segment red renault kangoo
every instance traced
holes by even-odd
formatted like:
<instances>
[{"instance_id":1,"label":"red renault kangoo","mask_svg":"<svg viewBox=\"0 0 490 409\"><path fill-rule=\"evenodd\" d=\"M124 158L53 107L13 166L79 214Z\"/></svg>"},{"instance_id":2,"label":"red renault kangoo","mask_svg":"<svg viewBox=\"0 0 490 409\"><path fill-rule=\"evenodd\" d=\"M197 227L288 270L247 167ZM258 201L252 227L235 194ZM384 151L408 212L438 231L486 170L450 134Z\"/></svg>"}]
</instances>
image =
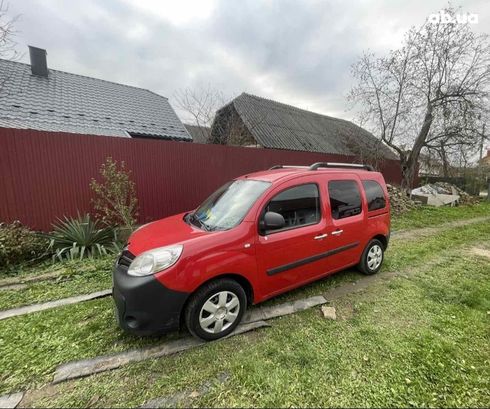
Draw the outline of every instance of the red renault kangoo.
<instances>
[{"instance_id":1,"label":"red renault kangoo","mask_svg":"<svg viewBox=\"0 0 490 409\"><path fill-rule=\"evenodd\" d=\"M240 322L247 307L352 266L357 266L363 274L374 274L380 269L390 236L390 213L387 189L382 175L366 165L331 163L316 163L308 167L275 166L269 170L245 175L226 183L194 210L150 223L139 228L130 237L126 248L118 258L113 274L113 292L119 325L126 331L142 335L163 333L185 325L192 334L204 340L212 340L228 335Z\"/></svg>"}]
</instances>

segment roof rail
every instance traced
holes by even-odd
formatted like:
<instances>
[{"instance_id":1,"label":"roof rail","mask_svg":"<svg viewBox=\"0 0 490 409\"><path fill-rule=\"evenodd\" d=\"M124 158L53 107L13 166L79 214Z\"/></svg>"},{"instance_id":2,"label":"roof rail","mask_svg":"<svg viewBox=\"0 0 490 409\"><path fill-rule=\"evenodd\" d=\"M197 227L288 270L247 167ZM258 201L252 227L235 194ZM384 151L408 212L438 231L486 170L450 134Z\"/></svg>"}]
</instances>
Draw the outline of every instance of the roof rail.
<instances>
[{"instance_id":1,"label":"roof rail","mask_svg":"<svg viewBox=\"0 0 490 409\"><path fill-rule=\"evenodd\" d=\"M343 168L364 169L370 171L374 171L375 169L371 165L359 164L346 163L326 162L318 162L308 166L304 166L282 165L275 165L268 169L271 170L292 168L293 169L300 169L317 170L320 168Z\"/></svg>"},{"instance_id":2,"label":"roof rail","mask_svg":"<svg viewBox=\"0 0 490 409\"><path fill-rule=\"evenodd\" d=\"M308 169L311 167L307 166L302 166L284 165L275 165L270 168L269 169L269 170L282 169L293 168L304 169Z\"/></svg>"},{"instance_id":3,"label":"roof rail","mask_svg":"<svg viewBox=\"0 0 490 409\"><path fill-rule=\"evenodd\" d=\"M370 171L374 171L374 169L371 165L359 164L346 163L324 162L319 162L312 164L309 168L309 170L316 170L320 168L349 168L364 169Z\"/></svg>"}]
</instances>

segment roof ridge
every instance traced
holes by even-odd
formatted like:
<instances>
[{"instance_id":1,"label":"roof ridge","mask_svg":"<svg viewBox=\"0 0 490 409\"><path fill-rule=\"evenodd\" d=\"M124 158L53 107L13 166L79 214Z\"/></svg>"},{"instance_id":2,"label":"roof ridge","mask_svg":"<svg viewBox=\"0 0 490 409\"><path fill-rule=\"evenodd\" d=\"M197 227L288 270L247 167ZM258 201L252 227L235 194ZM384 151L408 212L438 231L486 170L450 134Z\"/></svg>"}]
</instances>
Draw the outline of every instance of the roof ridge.
<instances>
[{"instance_id":1,"label":"roof ridge","mask_svg":"<svg viewBox=\"0 0 490 409\"><path fill-rule=\"evenodd\" d=\"M49 71L53 71L64 74L79 77L88 79L98 81L104 82L112 84L139 90L146 91L165 99L168 100L168 97L158 94L146 88L139 87L132 85L125 84L100 78L92 77L85 75L78 74L65 71L51 68L47 67ZM31 65L27 63L5 59L0 58L0 61L6 62L8 63L24 65L30 67Z\"/></svg>"}]
</instances>

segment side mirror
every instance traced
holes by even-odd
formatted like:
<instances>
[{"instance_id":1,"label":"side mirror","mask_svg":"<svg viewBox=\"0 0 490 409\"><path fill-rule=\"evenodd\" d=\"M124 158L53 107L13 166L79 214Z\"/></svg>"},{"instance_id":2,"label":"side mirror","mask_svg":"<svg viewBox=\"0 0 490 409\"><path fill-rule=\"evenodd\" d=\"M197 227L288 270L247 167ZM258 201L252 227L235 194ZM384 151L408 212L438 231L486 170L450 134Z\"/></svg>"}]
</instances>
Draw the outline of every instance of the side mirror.
<instances>
[{"instance_id":1,"label":"side mirror","mask_svg":"<svg viewBox=\"0 0 490 409\"><path fill-rule=\"evenodd\" d=\"M274 212L270 212L270 211L265 213L263 220L261 223L261 227L265 230L275 230L279 229L284 228L286 223L284 218L281 214Z\"/></svg>"}]
</instances>

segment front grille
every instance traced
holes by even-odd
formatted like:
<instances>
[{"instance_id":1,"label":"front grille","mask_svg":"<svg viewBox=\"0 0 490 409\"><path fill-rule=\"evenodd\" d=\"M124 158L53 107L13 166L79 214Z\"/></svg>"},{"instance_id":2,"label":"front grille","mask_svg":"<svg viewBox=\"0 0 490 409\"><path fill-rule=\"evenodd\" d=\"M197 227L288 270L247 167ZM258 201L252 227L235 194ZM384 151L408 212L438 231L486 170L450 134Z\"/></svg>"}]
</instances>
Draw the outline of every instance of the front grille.
<instances>
[{"instance_id":1,"label":"front grille","mask_svg":"<svg viewBox=\"0 0 490 409\"><path fill-rule=\"evenodd\" d=\"M130 268L129 267L131 263L134 259L135 257L132 253L127 250L124 250L119 257L117 264L126 268Z\"/></svg>"}]
</instances>

